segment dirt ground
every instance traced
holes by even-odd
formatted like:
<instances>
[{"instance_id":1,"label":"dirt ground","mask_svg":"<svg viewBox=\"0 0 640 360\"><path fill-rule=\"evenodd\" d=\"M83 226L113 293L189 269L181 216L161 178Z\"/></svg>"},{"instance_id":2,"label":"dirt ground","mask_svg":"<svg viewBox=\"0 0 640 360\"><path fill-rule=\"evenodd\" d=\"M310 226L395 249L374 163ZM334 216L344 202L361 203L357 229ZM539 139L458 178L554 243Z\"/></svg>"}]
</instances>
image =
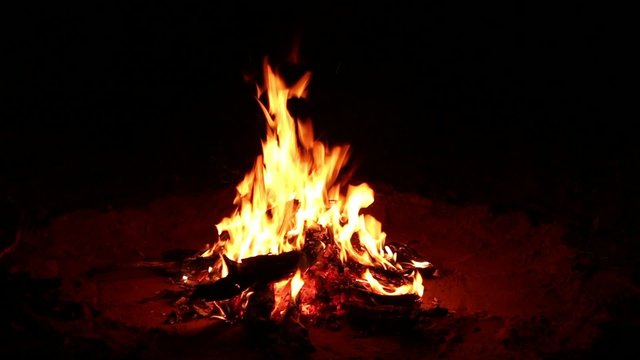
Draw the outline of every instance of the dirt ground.
<instances>
[{"instance_id":1,"label":"dirt ground","mask_svg":"<svg viewBox=\"0 0 640 360\"><path fill-rule=\"evenodd\" d=\"M459 205L394 190L391 186L375 185L376 200L369 211L381 221L390 241L408 243L438 268L440 277L425 280L424 309L447 309L412 329L367 329L347 325L334 328L307 326L308 336L302 339L276 333L250 334L242 324L229 324L216 319L203 319L174 324L164 323L173 308L166 302L152 297L175 286L173 280L150 270L130 267L136 261L158 260L164 251L175 249L202 249L215 238L214 224L232 210L233 188L229 188L188 195L168 195L139 206L79 210L59 215L43 226L25 226L17 232L17 242L2 255L4 319L1 352L12 359L19 355L58 355L68 358L112 359L117 358L161 359L248 358L377 359L580 359L625 356L633 348L626 345L638 328L637 311L638 289L631 275L619 267L604 266L606 254L587 253L569 245L569 229L555 222L532 224L527 214L516 211L497 212L488 205Z\"/></svg>"}]
</instances>

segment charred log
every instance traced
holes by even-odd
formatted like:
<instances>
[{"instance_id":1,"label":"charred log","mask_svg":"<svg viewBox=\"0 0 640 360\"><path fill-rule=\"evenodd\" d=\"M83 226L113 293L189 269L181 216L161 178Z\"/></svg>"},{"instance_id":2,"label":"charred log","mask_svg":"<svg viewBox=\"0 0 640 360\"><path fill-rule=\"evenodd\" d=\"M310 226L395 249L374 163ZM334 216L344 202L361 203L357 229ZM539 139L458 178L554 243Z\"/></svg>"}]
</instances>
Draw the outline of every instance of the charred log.
<instances>
[{"instance_id":1,"label":"charred log","mask_svg":"<svg viewBox=\"0 0 640 360\"><path fill-rule=\"evenodd\" d=\"M161 256L161 260L157 261L139 261L126 266L128 267L148 269L169 277L180 277L184 274L197 273L205 271L216 261L210 257L203 257L198 255L202 250L186 249L174 249L164 252Z\"/></svg>"},{"instance_id":2,"label":"charred log","mask_svg":"<svg viewBox=\"0 0 640 360\"><path fill-rule=\"evenodd\" d=\"M210 301L229 299L240 294L249 288L256 287L258 288L291 277L298 268L304 271L315 263L326 239L329 235L326 230L307 230L306 239L303 249L274 255L259 255L244 259L240 262L236 262L223 255L221 255L229 272L228 276L213 282L196 285L191 295L191 299L202 299ZM210 266L211 260L205 266Z\"/></svg>"},{"instance_id":3,"label":"charred log","mask_svg":"<svg viewBox=\"0 0 640 360\"><path fill-rule=\"evenodd\" d=\"M245 290L251 287L261 287L287 278L293 275L296 269L305 262L304 253L300 251L293 251L276 255L260 255L245 259L240 263L231 260L223 255L223 258L228 268L229 272L228 276L211 283L200 284L195 286L194 290L190 296L191 299L202 299L210 301L229 299L240 294Z\"/></svg>"},{"instance_id":4,"label":"charred log","mask_svg":"<svg viewBox=\"0 0 640 360\"><path fill-rule=\"evenodd\" d=\"M244 310L244 318L253 321L268 321L275 305L275 295L272 284L266 283L262 283L252 287L252 294L250 295Z\"/></svg>"}]
</instances>

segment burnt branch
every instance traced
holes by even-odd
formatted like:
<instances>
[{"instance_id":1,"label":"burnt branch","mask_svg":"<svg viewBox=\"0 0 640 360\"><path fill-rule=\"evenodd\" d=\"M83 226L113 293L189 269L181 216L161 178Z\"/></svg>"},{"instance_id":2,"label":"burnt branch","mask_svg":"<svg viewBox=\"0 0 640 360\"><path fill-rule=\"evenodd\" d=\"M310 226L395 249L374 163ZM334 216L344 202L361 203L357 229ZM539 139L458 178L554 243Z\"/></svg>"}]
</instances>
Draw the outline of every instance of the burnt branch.
<instances>
[{"instance_id":1,"label":"burnt branch","mask_svg":"<svg viewBox=\"0 0 640 360\"><path fill-rule=\"evenodd\" d=\"M229 270L228 276L211 283L199 284L194 287L194 290L190 296L191 299L203 299L207 301L223 300L231 298L240 294L245 290L251 287L259 287L288 278L294 274L299 265L304 264L304 253L301 251L293 251L276 255L260 255L245 259L240 263L231 260L223 256L225 262Z\"/></svg>"}]
</instances>

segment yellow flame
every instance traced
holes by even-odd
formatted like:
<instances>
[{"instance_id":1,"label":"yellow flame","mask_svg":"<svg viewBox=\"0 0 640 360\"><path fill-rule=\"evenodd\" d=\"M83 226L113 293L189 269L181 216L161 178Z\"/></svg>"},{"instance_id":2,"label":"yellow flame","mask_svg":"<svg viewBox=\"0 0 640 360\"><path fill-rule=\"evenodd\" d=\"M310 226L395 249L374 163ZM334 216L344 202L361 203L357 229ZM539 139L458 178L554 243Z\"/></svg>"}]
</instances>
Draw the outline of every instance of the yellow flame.
<instances>
[{"instance_id":1,"label":"yellow flame","mask_svg":"<svg viewBox=\"0 0 640 360\"><path fill-rule=\"evenodd\" d=\"M221 267L220 274L220 278L225 278L229 273L228 267L227 267L226 263L222 257L221 255L220 258ZM211 272L210 270L209 272Z\"/></svg>"},{"instance_id":2,"label":"yellow flame","mask_svg":"<svg viewBox=\"0 0 640 360\"><path fill-rule=\"evenodd\" d=\"M379 282L371 273L367 268L362 276L367 282L373 291L379 294L391 296L410 294L415 294L421 297L423 295L424 289L422 282L422 278L419 272L415 271L412 273L413 281L411 284L407 283L400 286L384 285Z\"/></svg>"},{"instance_id":3,"label":"yellow flame","mask_svg":"<svg viewBox=\"0 0 640 360\"><path fill-rule=\"evenodd\" d=\"M228 232L228 238L202 255L206 256L221 252L231 259L239 262L248 257L267 254L277 254L302 248L304 243L305 227L313 223L330 228L342 261L354 261L366 266L380 267L393 270L404 270L396 261L397 255L385 245L386 236L379 221L369 215L364 215L359 212L374 203L374 191L365 183L348 187L345 195L337 182L340 171L345 165L349 156L349 146L329 147L314 138L312 123L294 119L287 109L287 101L292 98L305 97L310 74L306 74L295 84L290 86L264 61L265 88L258 90L258 101L266 120L266 137L262 142L262 154L257 157L254 167L236 187L237 192L234 201L237 208L230 216L222 219L217 225L218 233ZM382 294L421 293L422 279L418 273L410 274L407 284L395 289L381 286L371 275L368 279L365 272L365 278L370 284L371 290ZM292 295L297 294L302 284L301 276L297 273L298 278L292 286ZM227 276L228 270L223 264L221 277ZM268 102L266 106L260 99L265 92Z\"/></svg>"},{"instance_id":4,"label":"yellow flame","mask_svg":"<svg viewBox=\"0 0 640 360\"><path fill-rule=\"evenodd\" d=\"M290 286L292 279L287 279L279 281L273 284L274 298L274 304L273 309L271 313L271 317L281 317L285 314L287 305L289 304L286 296L287 290L287 286L291 287Z\"/></svg>"},{"instance_id":5,"label":"yellow flame","mask_svg":"<svg viewBox=\"0 0 640 360\"><path fill-rule=\"evenodd\" d=\"M423 261L419 262L414 260L411 260L411 263L413 267L418 268L426 268L432 265L431 263L427 261Z\"/></svg>"},{"instance_id":6,"label":"yellow flame","mask_svg":"<svg viewBox=\"0 0 640 360\"><path fill-rule=\"evenodd\" d=\"M291 280L291 297L294 301L298 297L297 296L304 284L304 280L302 278L301 273L299 268Z\"/></svg>"}]
</instances>

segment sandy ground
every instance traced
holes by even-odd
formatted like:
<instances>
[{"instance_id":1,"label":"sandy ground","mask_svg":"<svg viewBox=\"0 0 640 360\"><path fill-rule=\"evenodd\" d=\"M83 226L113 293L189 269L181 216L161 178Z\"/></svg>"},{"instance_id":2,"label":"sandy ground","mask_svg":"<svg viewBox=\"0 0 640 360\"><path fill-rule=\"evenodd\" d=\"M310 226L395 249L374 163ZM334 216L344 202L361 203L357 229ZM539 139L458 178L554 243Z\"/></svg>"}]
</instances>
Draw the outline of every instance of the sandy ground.
<instances>
[{"instance_id":1,"label":"sandy ground","mask_svg":"<svg viewBox=\"0 0 640 360\"><path fill-rule=\"evenodd\" d=\"M158 259L163 251L184 248L201 249L215 238L213 225L232 210L233 188L191 195L167 196L137 207L80 210L58 216L45 226L21 229L17 245L1 259L6 273L4 297L7 325L2 329L12 336L3 336L2 352L13 357L18 354L60 355L69 358L133 358L150 359L173 358L189 359L218 358L406 359L578 359L595 358L608 354L618 358L631 348L615 349L637 326L638 288L628 275L615 267L598 268L596 255L583 253L567 245L567 230L562 225L551 223L532 225L525 214L514 211L496 214L487 206L466 206L431 200L415 194L397 192L391 186L376 186L376 201L369 211L381 221L389 240L410 244L439 269L441 277L425 280L424 308L440 307L449 311L414 329L387 329L381 332L347 326L336 329L308 326L308 343L301 345L294 339L278 336L268 339L255 339L239 324L227 324L215 319L204 319L171 325L164 322L172 308L165 301L148 299L173 286L172 280L146 269L133 269L129 265L137 261Z\"/></svg>"}]
</instances>

